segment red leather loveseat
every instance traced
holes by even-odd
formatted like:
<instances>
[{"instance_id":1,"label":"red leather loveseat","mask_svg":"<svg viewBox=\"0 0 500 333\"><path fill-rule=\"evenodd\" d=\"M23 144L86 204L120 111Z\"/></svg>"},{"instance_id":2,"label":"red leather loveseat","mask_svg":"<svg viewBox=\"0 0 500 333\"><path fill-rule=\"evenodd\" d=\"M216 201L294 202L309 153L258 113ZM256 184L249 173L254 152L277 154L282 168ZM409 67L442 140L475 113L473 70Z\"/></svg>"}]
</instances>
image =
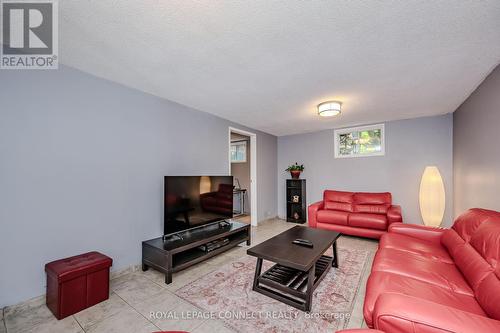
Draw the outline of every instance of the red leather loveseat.
<instances>
[{"instance_id":1,"label":"red leather loveseat","mask_svg":"<svg viewBox=\"0 0 500 333\"><path fill-rule=\"evenodd\" d=\"M401 210L400 206L392 205L392 194L387 192L382 193L346 192L342 191L325 190L323 200L310 205L308 208L308 222L310 227L332 230L345 234L379 239L386 232L389 225L395 222L402 222Z\"/></svg>"},{"instance_id":2,"label":"red leather loveseat","mask_svg":"<svg viewBox=\"0 0 500 333\"><path fill-rule=\"evenodd\" d=\"M421 333L452 332L500 332L500 212L481 209L471 209L457 218L451 229L434 228L417 225L394 223L389 228L389 232L381 237L368 282L364 306L364 317L368 326L387 332L417 332Z\"/></svg>"}]
</instances>

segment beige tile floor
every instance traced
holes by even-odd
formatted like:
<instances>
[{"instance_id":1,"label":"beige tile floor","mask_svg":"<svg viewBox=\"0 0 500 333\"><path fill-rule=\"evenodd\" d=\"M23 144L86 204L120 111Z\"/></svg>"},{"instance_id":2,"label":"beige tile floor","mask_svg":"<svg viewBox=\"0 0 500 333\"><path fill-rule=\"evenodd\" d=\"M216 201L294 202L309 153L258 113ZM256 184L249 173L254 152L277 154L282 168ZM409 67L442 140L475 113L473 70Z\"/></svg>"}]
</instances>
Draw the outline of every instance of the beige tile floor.
<instances>
[{"instance_id":1,"label":"beige tile floor","mask_svg":"<svg viewBox=\"0 0 500 333\"><path fill-rule=\"evenodd\" d=\"M173 275L173 283L166 285L162 274L151 269L146 272L138 271L130 271L120 274L114 274L110 285L111 291L110 298L104 302L59 321L54 317L45 305L45 297L39 297L24 303L6 308L0 311L0 333L30 332L45 333L79 333L86 332L97 333L130 332L139 333L143 332L148 333L161 330L182 330L194 333L221 332L234 332L230 328L225 326L223 322L215 319L167 318L151 318L149 313L156 311L183 313L202 311L174 294L175 290L233 260L246 255L246 246L242 245L213 258ZM366 281L377 245L376 241L344 236L338 240L339 246L370 250L370 263L363 275L360 289L356 295L353 313L349 323L349 327L355 328L364 326L362 311ZM295 225L275 219L263 223L257 227L252 228L252 245L259 243Z\"/></svg>"}]
</instances>

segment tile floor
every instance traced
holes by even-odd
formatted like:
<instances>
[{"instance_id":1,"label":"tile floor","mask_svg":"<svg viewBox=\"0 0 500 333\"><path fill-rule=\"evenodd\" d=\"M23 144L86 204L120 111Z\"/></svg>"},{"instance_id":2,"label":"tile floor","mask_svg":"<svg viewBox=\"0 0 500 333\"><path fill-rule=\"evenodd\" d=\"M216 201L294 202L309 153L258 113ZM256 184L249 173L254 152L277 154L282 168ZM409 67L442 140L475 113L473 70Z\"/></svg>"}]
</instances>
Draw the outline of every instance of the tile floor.
<instances>
[{"instance_id":1,"label":"tile floor","mask_svg":"<svg viewBox=\"0 0 500 333\"><path fill-rule=\"evenodd\" d=\"M149 313L160 310L165 312L172 311L179 313L186 311L196 312L201 310L180 298L173 293L177 289L226 263L245 255L247 246L241 245L220 255L173 275L173 283L166 285L162 274L151 269L146 272L129 270L119 274L112 274L110 298L104 302L59 321L52 314L45 305L45 298L42 296L23 303L0 310L0 333L34 332L41 333L47 332L54 333L77 333L88 332L95 333L104 332L108 333L119 332L147 333L163 330L182 330L196 333L219 332L217 333L234 332L221 321L214 319L188 318L151 318ZM362 311L366 281L373 256L377 246L376 241L350 237L341 237L338 241L339 246L370 250L370 262L363 276L360 289L356 297L353 311L349 326L355 328L364 326ZM252 229L252 245L259 243L295 225L276 219L266 222Z\"/></svg>"}]
</instances>

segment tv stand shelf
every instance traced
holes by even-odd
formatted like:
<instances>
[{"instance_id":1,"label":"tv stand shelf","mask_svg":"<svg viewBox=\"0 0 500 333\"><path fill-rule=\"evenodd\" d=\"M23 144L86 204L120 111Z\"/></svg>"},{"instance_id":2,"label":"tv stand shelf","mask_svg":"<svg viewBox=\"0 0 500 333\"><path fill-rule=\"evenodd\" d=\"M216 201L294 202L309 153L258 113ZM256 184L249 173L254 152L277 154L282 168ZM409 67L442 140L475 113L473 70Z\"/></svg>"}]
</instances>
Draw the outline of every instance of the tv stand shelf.
<instances>
[{"instance_id":1,"label":"tv stand shelf","mask_svg":"<svg viewBox=\"0 0 500 333\"><path fill-rule=\"evenodd\" d=\"M150 267L165 274L165 283L172 283L172 273L177 272L232 248L245 241L250 246L250 225L234 221L231 221L227 226L217 222L202 227L186 231L179 233L181 237L173 235L165 238L161 237L142 242L142 270L145 271ZM227 238L230 242L212 251L206 252L198 247L208 243L223 238Z\"/></svg>"}]
</instances>

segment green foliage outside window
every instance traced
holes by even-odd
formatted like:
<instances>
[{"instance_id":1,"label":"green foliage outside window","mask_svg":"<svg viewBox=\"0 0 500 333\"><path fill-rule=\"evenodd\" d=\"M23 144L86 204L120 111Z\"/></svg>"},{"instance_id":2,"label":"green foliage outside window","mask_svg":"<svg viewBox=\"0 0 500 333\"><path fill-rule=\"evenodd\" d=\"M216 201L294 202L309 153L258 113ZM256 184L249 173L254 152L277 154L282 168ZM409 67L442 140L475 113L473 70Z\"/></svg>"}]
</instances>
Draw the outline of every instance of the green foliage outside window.
<instances>
[{"instance_id":1,"label":"green foliage outside window","mask_svg":"<svg viewBox=\"0 0 500 333\"><path fill-rule=\"evenodd\" d=\"M382 142L381 133L382 135L381 129L375 129L369 130L356 131L348 133L340 134L338 139L339 145L339 152L340 156L365 155L381 152L381 146Z\"/></svg>"}]
</instances>

